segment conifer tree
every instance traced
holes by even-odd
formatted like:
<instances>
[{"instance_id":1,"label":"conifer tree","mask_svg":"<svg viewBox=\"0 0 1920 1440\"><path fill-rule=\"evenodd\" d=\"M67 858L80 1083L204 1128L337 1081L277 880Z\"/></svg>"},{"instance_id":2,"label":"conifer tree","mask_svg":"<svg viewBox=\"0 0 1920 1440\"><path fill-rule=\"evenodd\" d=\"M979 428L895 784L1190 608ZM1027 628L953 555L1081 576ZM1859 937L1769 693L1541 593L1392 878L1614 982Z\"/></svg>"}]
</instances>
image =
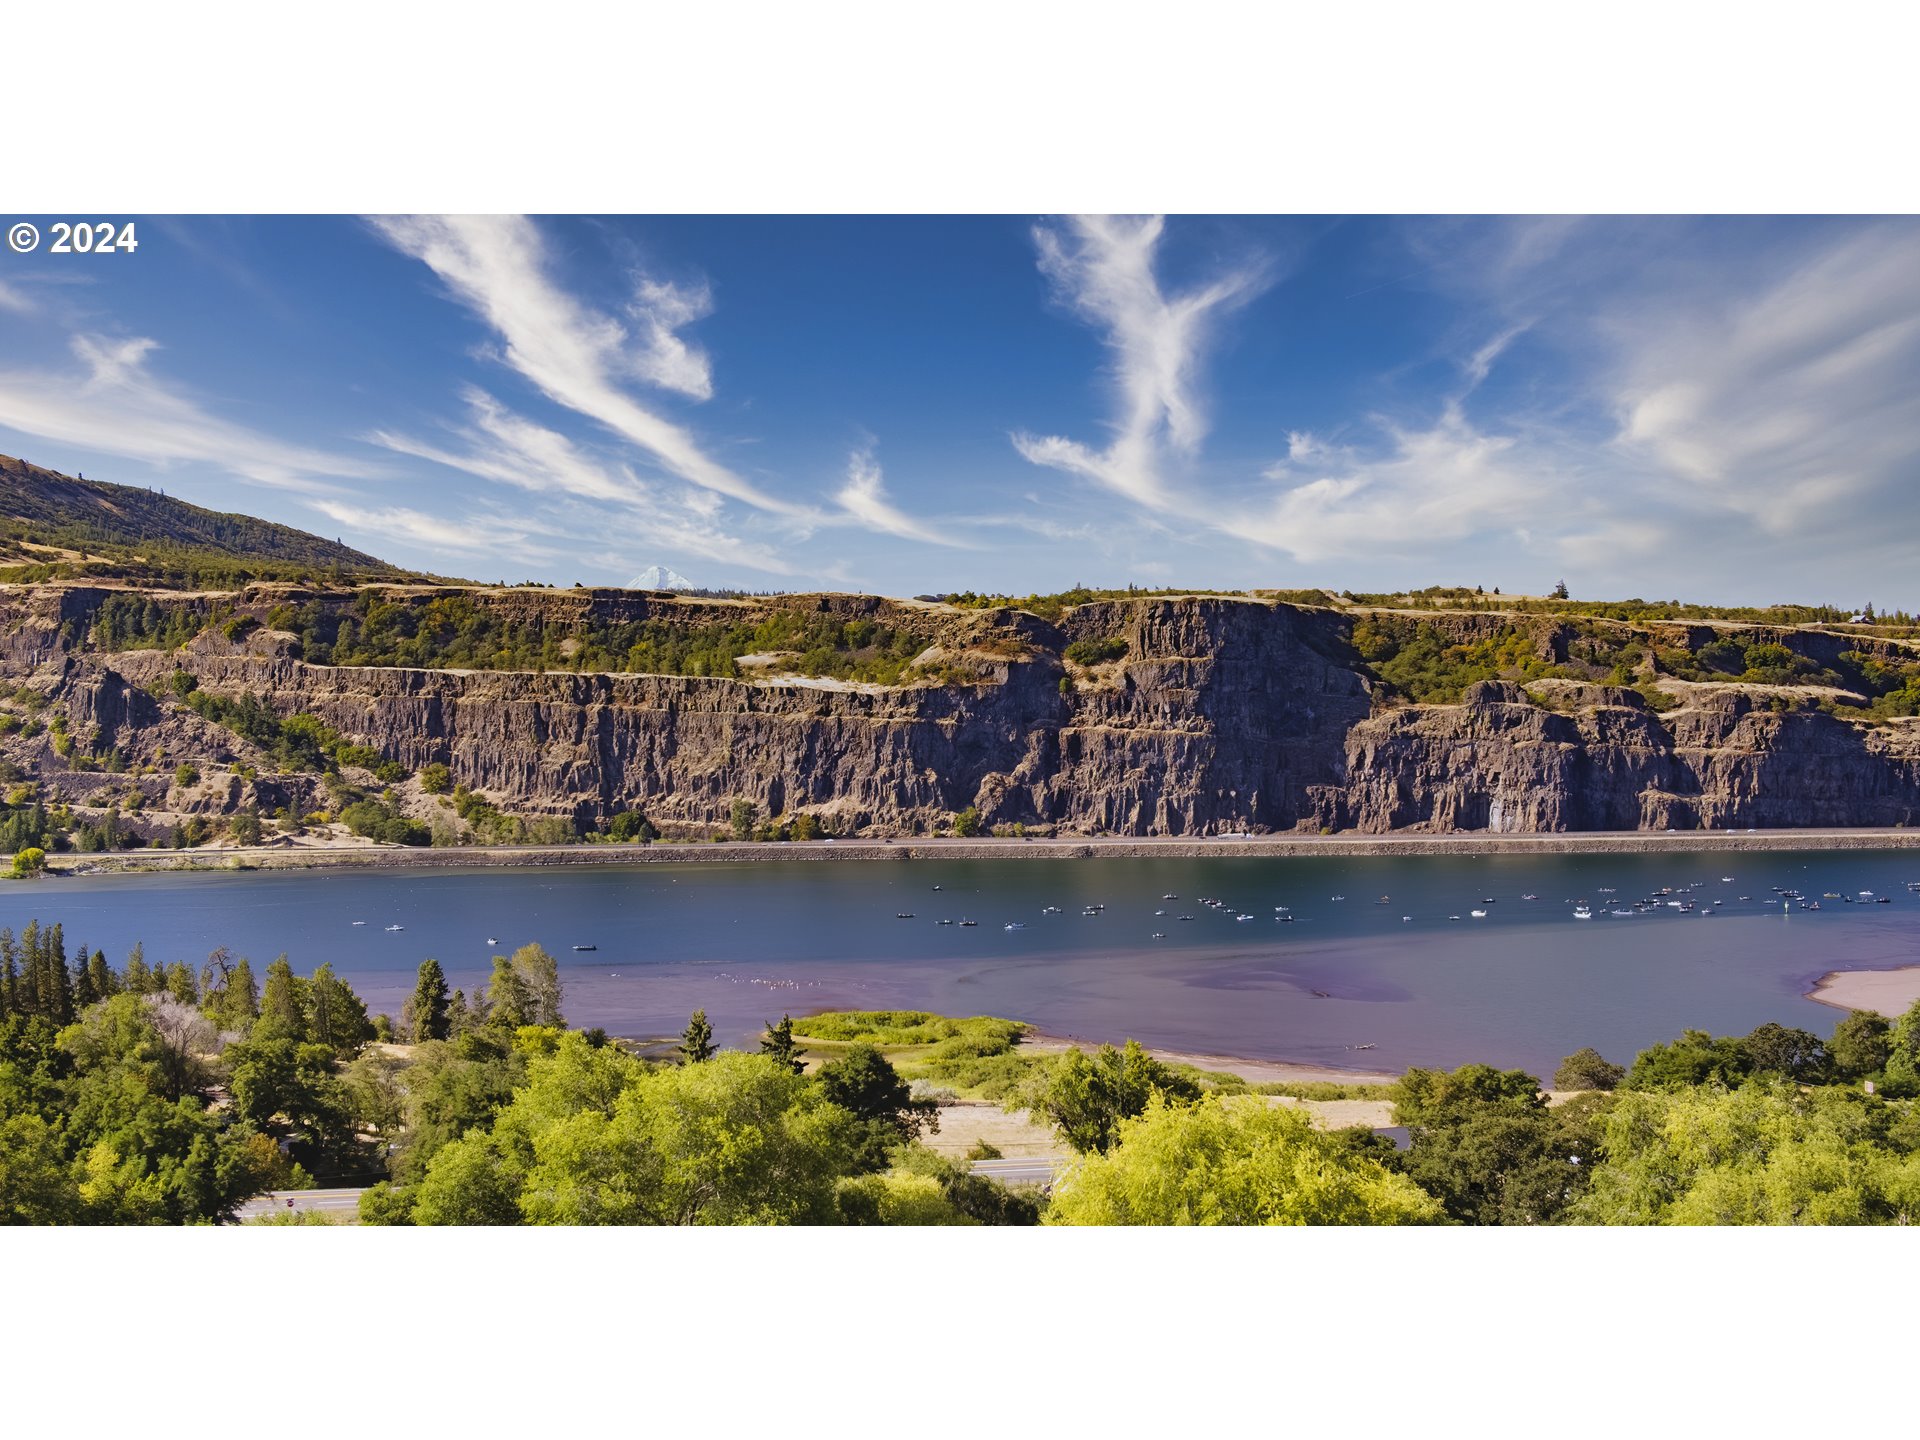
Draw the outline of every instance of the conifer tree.
<instances>
[{"instance_id":1,"label":"conifer tree","mask_svg":"<svg viewBox=\"0 0 1920 1440\"><path fill-rule=\"evenodd\" d=\"M301 1042L310 1038L306 1012L306 985L294 975L286 955L282 954L269 964L261 999L260 1020L254 1035L260 1039L283 1039Z\"/></svg>"},{"instance_id":2,"label":"conifer tree","mask_svg":"<svg viewBox=\"0 0 1920 1440\"><path fill-rule=\"evenodd\" d=\"M120 977L111 969L102 950L96 949L87 964L89 988L95 1000L103 1000L121 992L122 987Z\"/></svg>"},{"instance_id":3,"label":"conifer tree","mask_svg":"<svg viewBox=\"0 0 1920 1440\"><path fill-rule=\"evenodd\" d=\"M192 970L183 961L176 961L166 965L164 973L164 989L173 999L184 1005L192 1006L198 1004L199 994Z\"/></svg>"},{"instance_id":4,"label":"conifer tree","mask_svg":"<svg viewBox=\"0 0 1920 1440\"><path fill-rule=\"evenodd\" d=\"M309 986L309 1013L308 1032L311 1039L342 1054L357 1052L365 1043L374 1038L374 1026L368 1015L365 1003L348 984L334 975L330 962L325 962L316 971Z\"/></svg>"},{"instance_id":5,"label":"conifer tree","mask_svg":"<svg viewBox=\"0 0 1920 1440\"><path fill-rule=\"evenodd\" d=\"M712 1058L718 1049L712 1042L713 1032L703 1008L693 1012L678 1049L683 1061L690 1064L704 1062Z\"/></svg>"},{"instance_id":6,"label":"conifer tree","mask_svg":"<svg viewBox=\"0 0 1920 1440\"><path fill-rule=\"evenodd\" d=\"M96 1000L104 997L94 993L89 968L89 953L85 945L76 948L71 975L71 991L73 998L73 1007L76 1014L80 1013Z\"/></svg>"},{"instance_id":7,"label":"conifer tree","mask_svg":"<svg viewBox=\"0 0 1920 1440\"><path fill-rule=\"evenodd\" d=\"M20 1011L18 959L14 935L10 928L0 929L0 1019Z\"/></svg>"},{"instance_id":8,"label":"conifer tree","mask_svg":"<svg viewBox=\"0 0 1920 1440\"><path fill-rule=\"evenodd\" d=\"M783 1019L777 1026L769 1024L760 1048L762 1053L787 1066L796 1074L804 1072L804 1064L800 1058L799 1049L794 1037L793 1026L790 1015L783 1014Z\"/></svg>"},{"instance_id":9,"label":"conifer tree","mask_svg":"<svg viewBox=\"0 0 1920 1440\"><path fill-rule=\"evenodd\" d=\"M417 1042L447 1039L451 1033L449 1015L449 997L443 970L436 959L428 958L419 967L415 989L410 1000L411 1039Z\"/></svg>"},{"instance_id":10,"label":"conifer tree","mask_svg":"<svg viewBox=\"0 0 1920 1440\"><path fill-rule=\"evenodd\" d=\"M146 993L156 988L154 972L147 965L142 944L136 943L127 957L124 983L125 989L131 993Z\"/></svg>"},{"instance_id":11,"label":"conifer tree","mask_svg":"<svg viewBox=\"0 0 1920 1440\"><path fill-rule=\"evenodd\" d=\"M73 998L68 972L62 924L56 923L40 934L41 958L40 968L42 992L44 999L42 1011L57 1025L63 1027L71 1023L74 1016Z\"/></svg>"}]
</instances>

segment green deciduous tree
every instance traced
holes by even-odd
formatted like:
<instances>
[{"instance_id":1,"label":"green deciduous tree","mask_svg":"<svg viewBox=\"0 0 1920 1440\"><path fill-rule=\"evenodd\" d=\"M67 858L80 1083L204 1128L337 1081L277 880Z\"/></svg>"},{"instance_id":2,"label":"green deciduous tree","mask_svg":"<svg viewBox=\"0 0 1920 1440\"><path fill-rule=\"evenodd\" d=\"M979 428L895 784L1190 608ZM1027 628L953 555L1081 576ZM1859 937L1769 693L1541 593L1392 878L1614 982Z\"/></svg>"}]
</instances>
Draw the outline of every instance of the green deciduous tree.
<instances>
[{"instance_id":1,"label":"green deciduous tree","mask_svg":"<svg viewBox=\"0 0 1920 1440\"><path fill-rule=\"evenodd\" d=\"M1827 1052L1834 1076L1843 1080L1862 1080L1878 1076L1887 1064L1891 1053L1891 1023L1883 1016L1873 1011L1855 1011L1840 1019L1827 1045Z\"/></svg>"},{"instance_id":2,"label":"green deciduous tree","mask_svg":"<svg viewBox=\"0 0 1920 1440\"><path fill-rule=\"evenodd\" d=\"M891 1151L914 1140L925 1130L938 1130L937 1106L931 1100L914 1100L910 1087L875 1046L857 1042L842 1055L820 1067L816 1079L826 1099L850 1113L863 1129L862 1164L865 1169L885 1169Z\"/></svg>"},{"instance_id":3,"label":"green deciduous tree","mask_svg":"<svg viewBox=\"0 0 1920 1440\"><path fill-rule=\"evenodd\" d=\"M1894 1119L1891 1106L1848 1088L1805 1091L1787 1080L1761 1078L1730 1092L1707 1088L1621 1094L1604 1124L1604 1161L1573 1213L1587 1224L1862 1224L1920 1222L1920 1153L1886 1144Z\"/></svg>"},{"instance_id":4,"label":"green deciduous tree","mask_svg":"<svg viewBox=\"0 0 1920 1440\"><path fill-rule=\"evenodd\" d=\"M1068 1050L1051 1070L1039 1094L1034 1097L1034 1109L1050 1118L1070 1145L1080 1153L1105 1153L1114 1141L1121 1121L1143 1114L1156 1096L1178 1103L1199 1099L1200 1087L1152 1058L1131 1038L1122 1050L1106 1044L1090 1055L1076 1047Z\"/></svg>"},{"instance_id":5,"label":"green deciduous tree","mask_svg":"<svg viewBox=\"0 0 1920 1440\"><path fill-rule=\"evenodd\" d=\"M1370 1224L1433 1223L1443 1218L1439 1203L1413 1183L1317 1128L1299 1111L1270 1107L1260 1097L1206 1097L1193 1104L1175 1104L1156 1094L1139 1116L1119 1121L1106 1151L1089 1153L1060 1181L1045 1220L1051 1224L1137 1225Z\"/></svg>"},{"instance_id":6,"label":"green deciduous tree","mask_svg":"<svg viewBox=\"0 0 1920 1440\"><path fill-rule=\"evenodd\" d=\"M1552 1078L1555 1090L1612 1090L1626 1077L1625 1068L1608 1061L1593 1047L1585 1047L1564 1058Z\"/></svg>"}]
</instances>

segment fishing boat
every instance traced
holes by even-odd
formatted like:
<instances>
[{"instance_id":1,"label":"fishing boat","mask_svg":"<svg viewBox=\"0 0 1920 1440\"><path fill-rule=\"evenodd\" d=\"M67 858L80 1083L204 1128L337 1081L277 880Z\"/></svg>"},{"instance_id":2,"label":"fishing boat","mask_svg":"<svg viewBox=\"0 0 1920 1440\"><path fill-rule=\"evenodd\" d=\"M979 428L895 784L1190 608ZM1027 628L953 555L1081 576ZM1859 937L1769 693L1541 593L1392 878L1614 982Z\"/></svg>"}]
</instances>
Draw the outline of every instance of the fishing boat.
<instances>
[{"instance_id":1,"label":"fishing boat","mask_svg":"<svg viewBox=\"0 0 1920 1440\"><path fill-rule=\"evenodd\" d=\"M915 918L912 912L896 912L896 918L905 919Z\"/></svg>"},{"instance_id":2,"label":"fishing boat","mask_svg":"<svg viewBox=\"0 0 1920 1440\"><path fill-rule=\"evenodd\" d=\"M958 922L960 927L967 928L972 928L977 926L978 922L968 919L963 919Z\"/></svg>"}]
</instances>

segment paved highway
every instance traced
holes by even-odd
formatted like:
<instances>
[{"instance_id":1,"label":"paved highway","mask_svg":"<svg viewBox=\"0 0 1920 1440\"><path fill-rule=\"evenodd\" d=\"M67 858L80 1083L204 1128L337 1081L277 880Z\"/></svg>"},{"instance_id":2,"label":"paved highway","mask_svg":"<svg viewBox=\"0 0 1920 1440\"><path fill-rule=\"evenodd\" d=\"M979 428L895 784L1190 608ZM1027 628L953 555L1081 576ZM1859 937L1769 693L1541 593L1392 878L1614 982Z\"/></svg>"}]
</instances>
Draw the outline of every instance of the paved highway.
<instances>
[{"instance_id":1,"label":"paved highway","mask_svg":"<svg viewBox=\"0 0 1920 1440\"><path fill-rule=\"evenodd\" d=\"M318 1189L274 1192L245 1202L240 1209L239 1218L244 1220L272 1213L318 1211L332 1215L357 1216L359 1200L366 1187L352 1188Z\"/></svg>"},{"instance_id":2,"label":"paved highway","mask_svg":"<svg viewBox=\"0 0 1920 1440\"><path fill-rule=\"evenodd\" d=\"M239 1210L239 1219L245 1220L278 1213L316 1211L343 1219L357 1217L359 1200L366 1187L274 1192L245 1202ZM974 1172L1008 1185L1042 1184L1051 1182L1059 1162L1044 1158L1017 1158L975 1161L971 1167Z\"/></svg>"}]
</instances>

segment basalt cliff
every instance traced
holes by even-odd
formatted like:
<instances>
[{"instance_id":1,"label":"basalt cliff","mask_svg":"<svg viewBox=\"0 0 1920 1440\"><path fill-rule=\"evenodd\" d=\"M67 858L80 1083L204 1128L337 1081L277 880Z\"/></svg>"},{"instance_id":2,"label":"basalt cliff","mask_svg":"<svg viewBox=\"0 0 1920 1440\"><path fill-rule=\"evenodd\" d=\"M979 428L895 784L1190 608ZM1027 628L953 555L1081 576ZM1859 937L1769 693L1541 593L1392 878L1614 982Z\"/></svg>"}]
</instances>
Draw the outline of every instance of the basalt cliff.
<instances>
[{"instance_id":1,"label":"basalt cliff","mask_svg":"<svg viewBox=\"0 0 1920 1440\"><path fill-rule=\"evenodd\" d=\"M1097 601L1042 614L844 595L701 601L640 592L400 585L331 591L276 583L194 593L50 582L0 586L0 755L13 807L36 803L85 822L112 813L123 838L164 843L195 816L212 838L236 815L267 816L267 833L323 834L357 798L457 842L479 814L551 820L584 835L630 812L666 836L708 836L727 828L747 801L758 824L810 816L824 834L942 834L955 825L1035 833L1161 836L1338 831L1551 831L1920 824L1920 728L1900 715L1823 704L1821 686L1660 679L1660 656L1710 657L1729 644L1791 670L1920 676L1920 650L1907 638L1797 626L1643 625L1627 637L1555 619L1479 613L1384 617L1254 598L1189 596ZM1421 643L1446 664L1485 654L1520 677L1469 682L1445 703L1412 703L1383 676L1382 649ZM1638 687L1605 682L1594 646Z\"/></svg>"}]
</instances>

